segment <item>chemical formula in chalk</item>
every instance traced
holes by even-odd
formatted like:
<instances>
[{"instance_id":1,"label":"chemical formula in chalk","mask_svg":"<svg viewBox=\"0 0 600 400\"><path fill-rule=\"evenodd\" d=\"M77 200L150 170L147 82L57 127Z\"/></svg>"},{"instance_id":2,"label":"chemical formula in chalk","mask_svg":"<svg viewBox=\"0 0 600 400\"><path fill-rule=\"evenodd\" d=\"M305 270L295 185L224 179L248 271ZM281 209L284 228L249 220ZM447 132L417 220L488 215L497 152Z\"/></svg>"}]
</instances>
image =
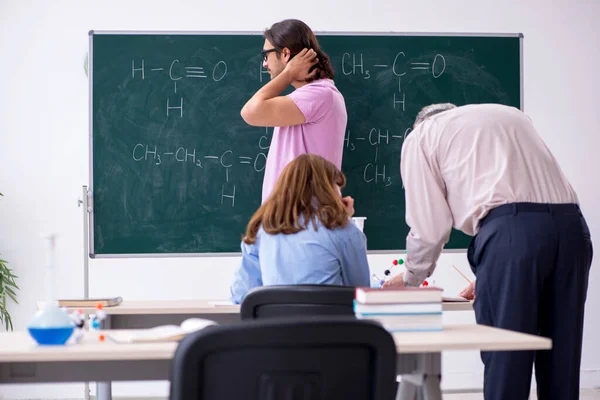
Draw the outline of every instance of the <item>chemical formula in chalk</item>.
<instances>
[{"instance_id":1,"label":"chemical formula in chalk","mask_svg":"<svg viewBox=\"0 0 600 400\"><path fill-rule=\"evenodd\" d=\"M365 59L362 53L351 53L347 52L343 54L341 62L342 66L342 74L345 76L354 76L358 75L367 80L372 78L372 75L378 74L382 71L386 71L398 79L398 91L393 93L391 105L394 110L402 111L406 111L406 97L405 93L402 89L402 78L408 74L430 74L436 79L440 77L446 70L446 62L445 57L441 54L437 54L431 59L414 58L408 59L406 53L401 51L395 55L392 62L377 62L373 63L370 68L365 66Z\"/></svg>"},{"instance_id":2,"label":"chemical formula in chalk","mask_svg":"<svg viewBox=\"0 0 600 400\"><path fill-rule=\"evenodd\" d=\"M152 78L157 79L160 75L164 75L168 72L168 77L173 83L173 96L167 97L165 110L167 117L176 116L183 119L184 113L184 97L182 93L178 93L178 82L183 79L210 79L214 82L219 82L224 79L227 74L227 65L225 61L219 60L212 68L202 65L182 65L178 59L174 59L170 64L168 69L160 66L147 65L144 58L136 62L136 60L131 60L131 70L132 78L144 80Z\"/></svg>"},{"instance_id":3,"label":"chemical formula in chalk","mask_svg":"<svg viewBox=\"0 0 600 400\"><path fill-rule=\"evenodd\" d=\"M142 162L151 163L157 166L165 165L169 163L190 164L198 168L198 172L202 174L202 170L208 167L222 168L224 181L220 195L220 201L222 205L230 202L232 208L235 206L236 187L234 183L230 184L233 166L238 166L242 168L249 168L253 170L257 173L263 172L266 167L267 157L267 153L270 146L268 135L269 135L268 128L265 128L265 135L261 136L257 142L258 150L256 154L244 155L237 155L233 150L228 149L219 154L209 153L205 155L193 148L180 146L175 149L171 148L162 149L157 144L137 143L132 150L132 159L138 163Z\"/></svg>"}]
</instances>

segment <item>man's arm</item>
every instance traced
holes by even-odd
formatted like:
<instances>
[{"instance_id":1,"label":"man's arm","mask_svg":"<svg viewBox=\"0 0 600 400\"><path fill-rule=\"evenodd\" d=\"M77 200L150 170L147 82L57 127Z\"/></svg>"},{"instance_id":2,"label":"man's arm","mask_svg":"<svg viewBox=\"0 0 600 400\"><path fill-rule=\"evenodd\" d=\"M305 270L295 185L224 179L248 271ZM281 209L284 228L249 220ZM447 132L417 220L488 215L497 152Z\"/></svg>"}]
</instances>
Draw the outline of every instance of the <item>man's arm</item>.
<instances>
[{"instance_id":1,"label":"man's arm","mask_svg":"<svg viewBox=\"0 0 600 400\"><path fill-rule=\"evenodd\" d=\"M258 250L254 244L249 245L242 242L241 244L242 256L240 264L237 271L235 273L233 282L230 287L230 296L232 301L237 304L240 304L248 291L254 288L262 285L262 277L259 260Z\"/></svg>"},{"instance_id":2,"label":"man's arm","mask_svg":"<svg viewBox=\"0 0 600 400\"><path fill-rule=\"evenodd\" d=\"M293 100L286 96L278 96L292 83L291 74L285 70L258 91L254 95L244 106L241 111L241 115L247 124L254 126L289 126L302 124L306 121L304 115L294 102Z\"/></svg>"},{"instance_id":3,"label":"man's arm","mask_svg":"<svg viewBox=\"0 0 600 400\"><path fill-rule=\"evenodd\" d=\"M245 122L253 126L290 126L302 124L306 122L305 116L292 99L286 96L279 96L292 82L305 80L306 78L315 74L317 70L309 72L310 68L316 63L316 53L310 50L303 51L290 60L283 71L258 91L254 95L244 106L241 111L241 115Z\"/></svg>"},{"instance_id":4,"label":"man's arm","mask_svg":"<svg viewBox=\"0 0 600 400\"><path fill-rule=\"evenodd\" d=\"M407 254L403 279L406 286L419 286L426 278L432 274L444 244L448 241L453 222L452 214L446 200L445 187L437 161L426 138L414 131L406 140L403 146L401 158L401 173L404 186L406 201L406 221L411 229L407 237ZM435 123L431 121L424 121L418 128L424 133L430 129L435 129Z\"/></svg>"}]
</instances>

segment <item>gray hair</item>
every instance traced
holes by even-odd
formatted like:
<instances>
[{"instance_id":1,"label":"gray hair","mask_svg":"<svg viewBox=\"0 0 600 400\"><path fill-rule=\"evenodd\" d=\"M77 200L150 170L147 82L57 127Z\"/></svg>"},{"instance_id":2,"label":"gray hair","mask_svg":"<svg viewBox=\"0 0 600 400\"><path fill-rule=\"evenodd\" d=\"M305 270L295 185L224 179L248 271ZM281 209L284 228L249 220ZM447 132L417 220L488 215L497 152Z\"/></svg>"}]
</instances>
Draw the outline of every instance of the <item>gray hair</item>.
<instances>
[{"instance_id":1,"label":"gray hair","mask_svg":"<svg viewBox=\"0 0 600 400\"><path fill-rule=\"evenodd\" d=\"M423 107L419 113L418 113L414 123L413 128L426 119L432 116L451 109L456 108L456 105L449 103L439 103L437 104L433 104Z\"/></svg>"}]
</instances>

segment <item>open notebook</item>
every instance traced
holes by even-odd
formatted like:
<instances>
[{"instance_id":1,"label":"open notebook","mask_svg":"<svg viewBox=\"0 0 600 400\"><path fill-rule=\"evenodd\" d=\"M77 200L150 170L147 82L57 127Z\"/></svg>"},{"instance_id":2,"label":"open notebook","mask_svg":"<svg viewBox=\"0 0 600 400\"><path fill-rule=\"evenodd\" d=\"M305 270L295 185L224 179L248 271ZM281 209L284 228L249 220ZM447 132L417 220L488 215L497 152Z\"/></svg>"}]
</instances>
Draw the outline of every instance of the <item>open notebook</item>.
<instances>
[{"instance_id":1,"label":"open notebook","mask_svg":"<svg viewBox=\"0 0 600 400\"><path fill-rule=\"evenodd\" d=\"M155 342L178 341L188 334L205 328L212 325L218 325L215 321L198 318L191 318L182 322L180 326L174 325L164 325L146 329L140 329L117 331L106 331L106 337L117 343L144 343Z\"/></svg>"}]
</instances>

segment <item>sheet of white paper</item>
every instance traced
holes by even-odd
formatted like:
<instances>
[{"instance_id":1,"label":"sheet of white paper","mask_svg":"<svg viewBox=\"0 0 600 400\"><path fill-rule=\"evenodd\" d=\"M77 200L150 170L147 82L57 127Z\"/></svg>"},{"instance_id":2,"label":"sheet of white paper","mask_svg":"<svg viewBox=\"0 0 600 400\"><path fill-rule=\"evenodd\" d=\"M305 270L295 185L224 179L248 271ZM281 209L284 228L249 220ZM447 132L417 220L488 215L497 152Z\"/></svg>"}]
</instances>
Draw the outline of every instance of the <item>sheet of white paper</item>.
<instances>
[{"instance_id":1,"label":"sheet of white paper","mask_svg":"<svg viewBox=\"0 0 600 400\"><path fill-rule=\"evenodd\" d=\"M209 304L216 307L232 306L236 306L236 304L229 300L224 300L220 301L209 301Z\"/></svg>"}]
</instances>

